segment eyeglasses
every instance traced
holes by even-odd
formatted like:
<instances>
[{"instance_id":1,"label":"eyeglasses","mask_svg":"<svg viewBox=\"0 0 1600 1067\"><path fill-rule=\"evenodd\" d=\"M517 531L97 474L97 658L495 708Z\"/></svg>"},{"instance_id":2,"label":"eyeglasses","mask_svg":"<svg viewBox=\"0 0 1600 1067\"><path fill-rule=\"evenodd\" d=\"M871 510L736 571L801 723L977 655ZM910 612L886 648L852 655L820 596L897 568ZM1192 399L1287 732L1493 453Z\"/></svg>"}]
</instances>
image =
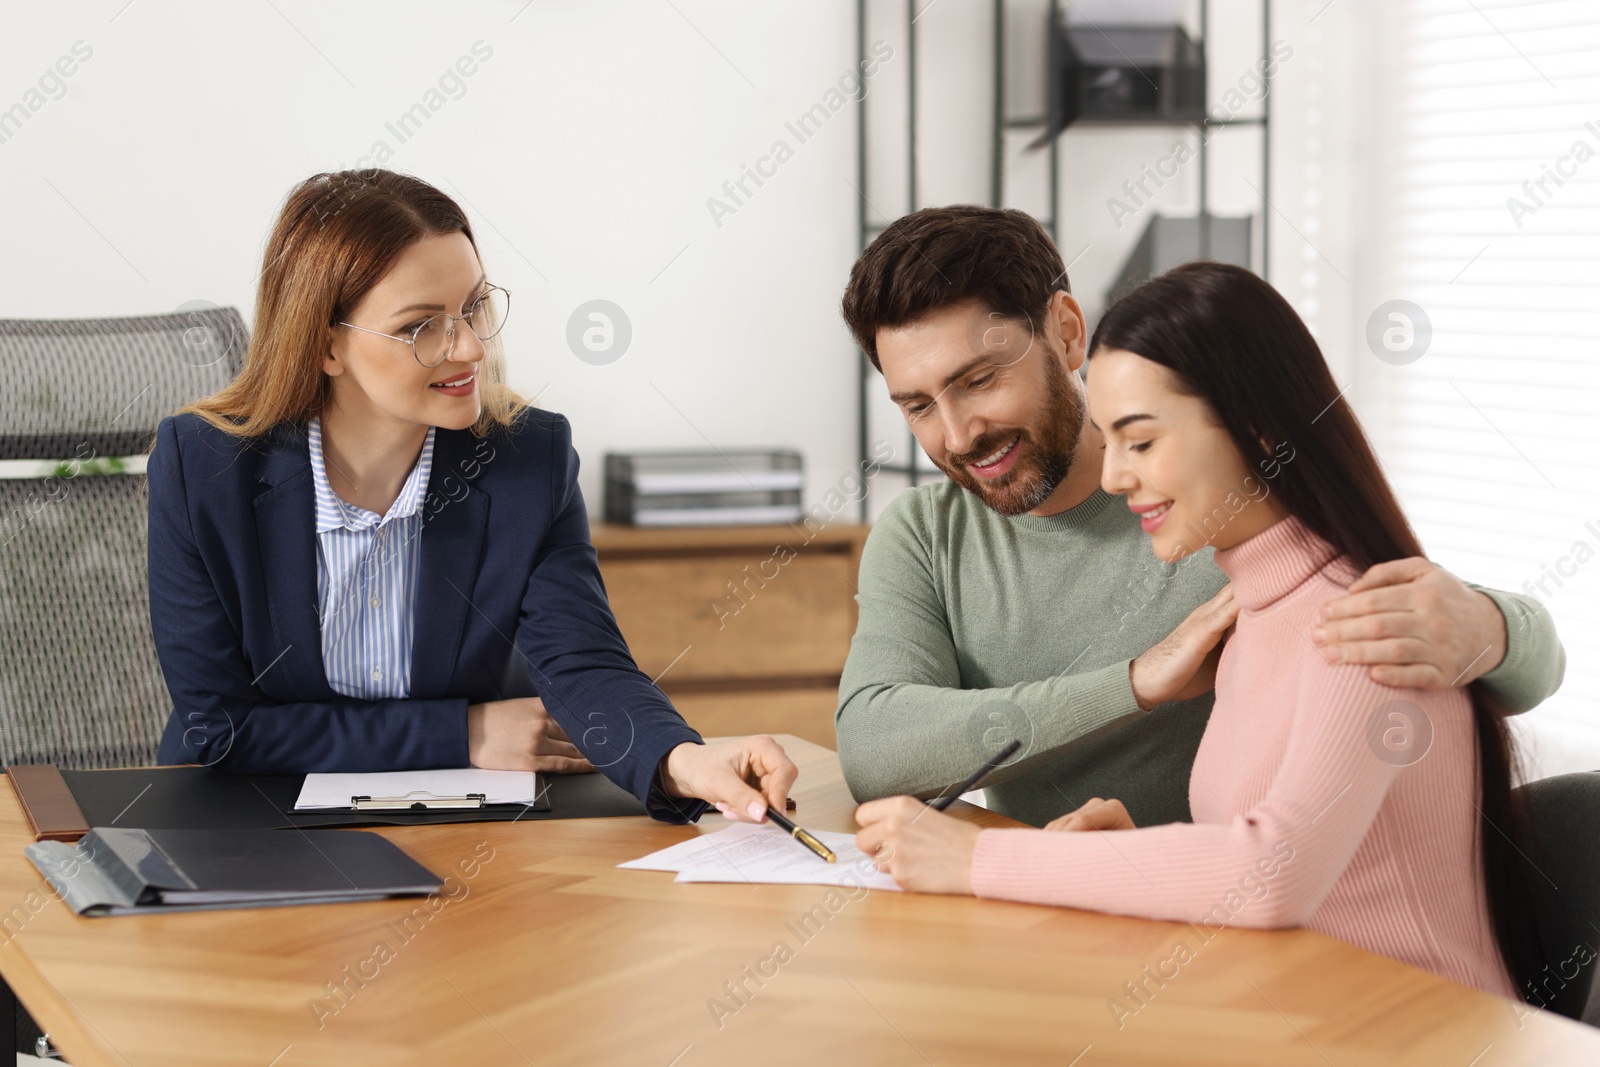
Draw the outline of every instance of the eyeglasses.
<instances>
[{"instance_id":1,"label":"eyeglasses","mask_svg":"<svg viewBox=\"0 0 1600 1067\"><path fill-rule=\"evenodd\" d=\"M454 349L457 321L465 322L479 341L489 341L501 331L508 316L510 292L498 286L491 286L484 291L462 315L455 316L444 313L431 316L412 328L408 334L389 334L341 321L336 324L346 327L408 343L418 363L427 368L435 367L448 359Z\"/></svg>"}]
</instances>

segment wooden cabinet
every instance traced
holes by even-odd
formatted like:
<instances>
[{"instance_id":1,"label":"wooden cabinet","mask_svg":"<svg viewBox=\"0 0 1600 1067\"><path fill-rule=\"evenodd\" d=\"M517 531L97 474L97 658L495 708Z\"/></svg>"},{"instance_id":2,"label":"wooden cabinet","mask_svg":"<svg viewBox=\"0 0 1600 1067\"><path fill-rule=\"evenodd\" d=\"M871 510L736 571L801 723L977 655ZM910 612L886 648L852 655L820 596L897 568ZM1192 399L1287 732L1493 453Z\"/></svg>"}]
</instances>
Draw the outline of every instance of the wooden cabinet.
<instances>
[{"instance_id":1,"label":"wooden cabinet","mask_svg":"<svg viewBox=\"0 0 1600 1067\"><path fill-rule=\"evenodd\" d=\"M856 622L855 580L867 526L839 524L824 527L782 526L649 529L598 524L592 534L611 604L639 667L656 680L691 724L705 735L790 732L832 749L835 745L833 722L839 678Z\"/></svg>"}]
</instances>

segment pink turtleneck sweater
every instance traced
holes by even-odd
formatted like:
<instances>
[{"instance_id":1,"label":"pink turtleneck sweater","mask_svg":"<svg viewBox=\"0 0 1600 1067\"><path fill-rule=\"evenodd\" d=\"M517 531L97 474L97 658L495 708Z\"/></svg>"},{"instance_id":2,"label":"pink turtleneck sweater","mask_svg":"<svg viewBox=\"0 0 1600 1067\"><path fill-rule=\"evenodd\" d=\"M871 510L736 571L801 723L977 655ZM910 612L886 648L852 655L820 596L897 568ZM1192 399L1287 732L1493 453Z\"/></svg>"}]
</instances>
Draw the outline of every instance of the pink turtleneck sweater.
<instances>
[{"instance_id":1,"label":"pink turtleneck sweater","mask_svg":"<svg viewBox=\"0 0 1600 1067\"><path fill-rule=\"evenodd\" d=\"M1194 822L1112 832L1043 832L1031 829L985 830L978 837L971 879L976 895L1220 926L1274 928L1300 925L1492 993L1516 997L1493 936L1475 853L1478 758L1471 707L1464 692L1388 688L1371 681L1365 666L1328 664L1310 640L1317 610L1354 581L1354 569L1296 519L1288 518L1214 558L1233 586L1241 614L1219 664L1214 708L1197 754L1188 790Z\"/></svg>"}]
</instances>

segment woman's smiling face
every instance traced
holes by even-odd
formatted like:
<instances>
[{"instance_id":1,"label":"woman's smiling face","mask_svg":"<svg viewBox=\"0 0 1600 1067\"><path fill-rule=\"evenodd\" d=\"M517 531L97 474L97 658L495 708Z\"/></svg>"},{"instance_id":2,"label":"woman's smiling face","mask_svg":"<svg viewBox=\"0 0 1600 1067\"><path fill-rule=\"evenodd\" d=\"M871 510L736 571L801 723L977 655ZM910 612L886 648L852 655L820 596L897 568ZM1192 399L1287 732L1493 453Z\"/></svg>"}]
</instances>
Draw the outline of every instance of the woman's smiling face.
<instances>
[{"instance_id":1,"label":"woman's smiling face","mask_svg":"<svg viewBox=\"0 0 1600 1067\"><path fill-rule=\"evenodd\" d=\"M1270 495L1267 482L1252 471L1227 432L1203 400L1184 390L1176 376L1164 366L1127 350L1101 349L1088 362L1087 381L1090 417L1106 438L1101 485L1109 493L1127 496L1128 507L1141 517L1141 525L1151 537L1153 551L1163 560L1174 561L1206 546L1229 548L1261 532L1288 515Z\"/></svg>"},{"instance_id":2,"label":"woman's smiling face","mask_svg":"<svg viewBox=\"0 0 1600 1067\"><path fill-rule=\"evenodd\" d=\"M449 358L431 368L420 365L407 343L394 337L409 337L416 325L435 314L461 315L486 288L482 267L470 240L462 232L422 237L401 254L389 271L343 319L361 329L333 327L330 356L324 360L324 369L333 379L332 401L345 408L404 422L454 429L472 427L482 410L475 374L486 354L484 346L464 321L455 323L455 342Z\"/></svg>"}]
</instances>

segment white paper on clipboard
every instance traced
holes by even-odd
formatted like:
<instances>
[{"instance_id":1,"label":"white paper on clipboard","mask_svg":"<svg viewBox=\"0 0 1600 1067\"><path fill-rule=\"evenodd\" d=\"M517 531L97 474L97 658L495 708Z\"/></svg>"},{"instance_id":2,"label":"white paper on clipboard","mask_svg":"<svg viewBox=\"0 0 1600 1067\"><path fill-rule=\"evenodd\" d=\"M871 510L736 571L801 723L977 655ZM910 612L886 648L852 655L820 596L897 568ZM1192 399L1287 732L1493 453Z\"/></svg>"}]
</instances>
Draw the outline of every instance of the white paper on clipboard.
<instances>
[{"instance_id":1,"label":"white paper on clipboard","mask_svg":"<svg viewBox=\"0 0 1600 1067\"><path fill-rule=\"evenodd\" d=\"M400 797L416 791L439 797L461 797L475 793L485 794L485 804L532 804L538 796L540 783L536 772L488 770L480 768L460 768L411 771L355 773L315 773L306 775L294 811L350 809L353 795L377 798Z\"/></svg>"}]
</instances>

